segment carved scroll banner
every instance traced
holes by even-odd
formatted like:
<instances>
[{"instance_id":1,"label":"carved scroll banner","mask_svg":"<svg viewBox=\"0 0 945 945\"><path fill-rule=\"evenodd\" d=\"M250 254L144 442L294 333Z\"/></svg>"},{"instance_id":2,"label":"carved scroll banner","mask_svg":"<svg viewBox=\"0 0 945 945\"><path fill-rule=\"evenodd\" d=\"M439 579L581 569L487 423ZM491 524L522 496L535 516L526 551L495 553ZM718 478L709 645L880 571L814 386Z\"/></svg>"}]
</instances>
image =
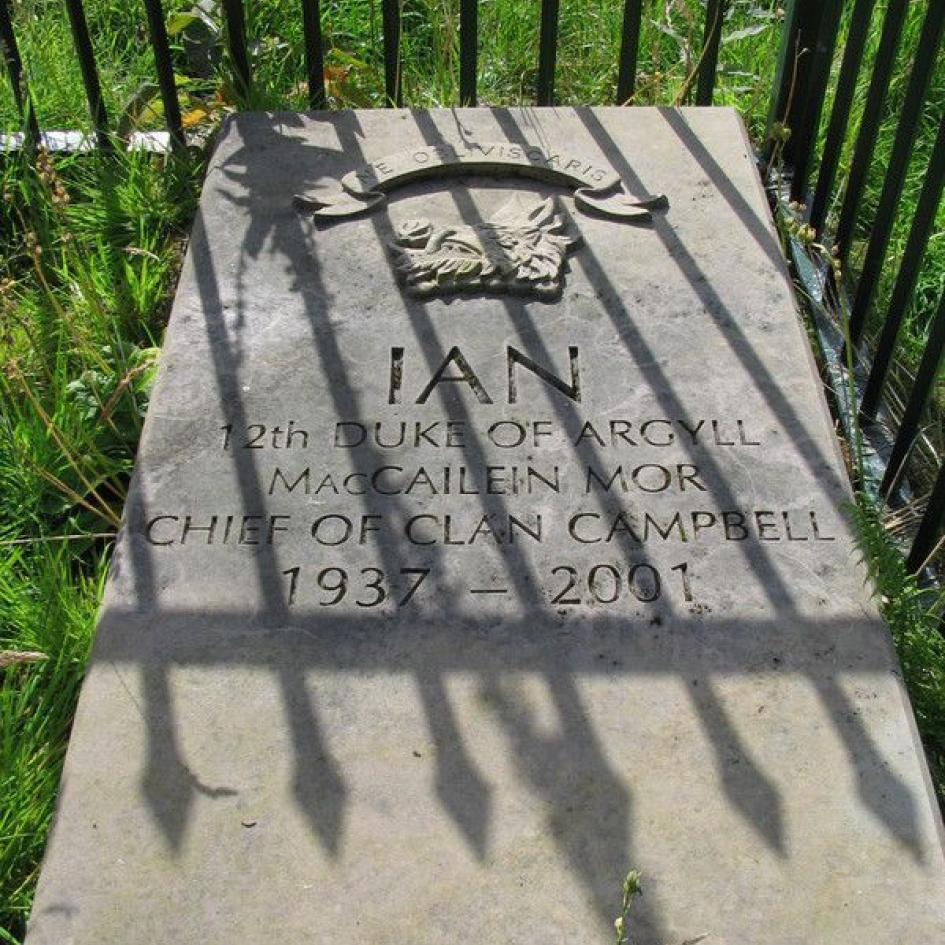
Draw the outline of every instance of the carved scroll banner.
<instances>
[{"instance_id":1,"label":"carved scroll banner","mask_svg":"<svg viewBox=\"0 0 945 945\"><path fill-rule=\"evenodd\" d=\"M585 212L598 213L619 221L645 222L651 218L651 211L668 208L668 199L662 194L637 199L629 194L623 181L613 169L600 166L571 154L551 151L541 147L499 142L471 144L463 150L446 144L398 152L345 174L333 187L295 196L295 208L311 213L316 218L339 218L364 213L384 203L387 194L402 186L422 180L463 175L508 176L522 177L574 188L573 195L577 208Z\"/></svg>"}]
</instances>

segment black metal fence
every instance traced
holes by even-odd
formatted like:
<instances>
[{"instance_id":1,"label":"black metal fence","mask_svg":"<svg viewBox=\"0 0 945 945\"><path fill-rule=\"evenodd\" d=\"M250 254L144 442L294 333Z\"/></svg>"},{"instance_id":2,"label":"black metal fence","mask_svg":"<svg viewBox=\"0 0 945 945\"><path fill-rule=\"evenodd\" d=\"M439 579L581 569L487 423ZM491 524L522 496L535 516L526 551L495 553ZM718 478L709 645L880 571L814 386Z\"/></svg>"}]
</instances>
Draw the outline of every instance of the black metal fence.
<instances>
[{"instance_id":1,"label":"black metal fence","mask_svg":"<svg viewBox=\"0 0 945 945\"><path fill-rule=\"evenodd\" d=\"M858 278L850 278L846 272L910 0L888 0L883 13L878 46L867 68L864 55L877 8L877 0L787 0L779 66L772 88L767 159L777 158L781 179L790 183L776 198L804 203L803 219L825 244L834 246L844 277L836 281L831 262L814 260L805 270L812 292L847 328L844 342L860 361L863 382L852 408L868 431L882 416L883 395L902 323L911 303L945 183L945 121L940 128L910 228L909 235L875 347L864 357L863 337L885 267L908 164L913 151L945 27L945 0L928 0L879 202ZM879 492L888 499L902 481L936 382L945 343L945 297L943 293L907 402L886 451ZM143 0L168 131L173 148L186 147L162 0ZM82 0L65 0L97 144L109 149L112 140ZM706 0L702 46L693 77L696 105L711 105L729 0ZM625 0L614 103L633 104L644 0ZM222 0L228 61L237 95L246 100L254 84L247 44L243 0ZM459 100L464 106L477 103L478 0L459 0ZM304 29L309 107L326 108L320 0L301 0L300 14ZM8 0L0 0L0 44L27 136L38 137L39 129L24 77ZM909 568L919 571L935 553L945 515L945 466L941 465L908 555ZM535 104L552 105L558 42L559 0L542 0ZM403 0L382 0L386 103L402 106L401 30ZM857 129L849 128L855 88L868 80L867 103ZM849 135L855 135L851 165L841 194L837 193L837 170ZM848 18L837 80L832 78L842 17ZM829 206L839 198L840 210L834 230L826 233Z\"/></svg>"},{"instance_id":2,"label":"black metal fence","mask_svg":"<svg viewBox=\"0 0 945 945\"><path fill-rule=\"evenodd\" d=\"M782 44L781 62L772 99L771 126L779 122L791 130L782 153L790 180L789 197L808 206L804 218L824 243L832 246L845 277L837 283L832 265L820 265L820 284L809 287L839 316L859 384L852 408L868 438L881 443L885 432L891 431L890 448L881 451L880 495L889 500L902 481L936 383L945 343L945 293L941 298L917 372L897 424L882 413L883 395L905 317L911 304L945 185L945 119L940 125L889 300L883 313L876 346L862 343L885 267L890 266L889 246L929 90L945 30L945 2L933 0L926 7L876 211L858 276L851 276L847 267L856 231L908 7L908 0L889 0L882 17L878 46L870 67L865 108L857 129L848 128L854 89L864 78L864 54L877 0L795 0L789 6ZM908 556L909 569L919 571L934 553L945 514L945 464L941 464ZM838 163L848 134L854 134L851 166L841 195L836 188ZM842 15L850 16L836 83L830 81ZM839 197L840 209L834 231L827 232L828 206ZM830 86L834 87L826 128L822 130L822 112ZM815 178L810 171L819 156L819 168Z\"/></svg>"},{"instance_id":3,"label":"black metal fence","mask_svg":"<svg viewBox=\"0 0 945 945\"><path fill-rule=\"evenodd\" d=\"M185 144L162 0L143 0L168 132L177 147ZM108 147L109 122L102 95L82 0L65 0L93 126L102 147ZM300 14L304 30L309 105L313 110L327 107L324 78L322 22L319 0L301 0ZM226 44L233 83L240 98L247 99L253 83L247 40L243 0L222 0ZM634 96L644 0L625 0L615 104L630 104ZM696 76L696 105L711 105L727 0L708 0L702 48ZM401 54L402 0L381 0L383 20L385 95L388 104L397 108L403 105ZM542 0L535 105L553 105L559 17L559 0ZM478 0L459 0L460 16L459 98L462 105L477 105ZM38 128L24 80L22 63L13 30L9 0L0 0L0 39L16 101L26 126L36 135Z\"/></svg>"}]
</instances>

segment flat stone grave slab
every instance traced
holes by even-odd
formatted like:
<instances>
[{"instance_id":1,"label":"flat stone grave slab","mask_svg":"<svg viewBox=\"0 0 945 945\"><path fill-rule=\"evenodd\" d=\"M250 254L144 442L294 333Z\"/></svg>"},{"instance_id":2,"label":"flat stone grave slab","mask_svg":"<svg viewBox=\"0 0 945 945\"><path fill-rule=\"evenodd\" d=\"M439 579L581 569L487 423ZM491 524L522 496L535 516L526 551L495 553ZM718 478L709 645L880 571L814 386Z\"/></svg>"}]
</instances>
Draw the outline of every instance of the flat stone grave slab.
<instances>
[{"instance_id":1,"label":"flat stone grave slab","mask_svg":"<svg viewBox=\"0 0 945 945\"><path fill-rule=\"evenodd\" d=\"M204 186L65 768L59 809L35 904L28 945L136 945L140 943L402 945L611 943L627 870L642 871L644 891L630 914L635 945L674 945L697 938L729 945L899 945L945 941L945 891L940 820L887 629L877 617L847 519L852 495L746 136L732 110L554 109L242 114L225 124Z\"/></svg>"}]
</instances>

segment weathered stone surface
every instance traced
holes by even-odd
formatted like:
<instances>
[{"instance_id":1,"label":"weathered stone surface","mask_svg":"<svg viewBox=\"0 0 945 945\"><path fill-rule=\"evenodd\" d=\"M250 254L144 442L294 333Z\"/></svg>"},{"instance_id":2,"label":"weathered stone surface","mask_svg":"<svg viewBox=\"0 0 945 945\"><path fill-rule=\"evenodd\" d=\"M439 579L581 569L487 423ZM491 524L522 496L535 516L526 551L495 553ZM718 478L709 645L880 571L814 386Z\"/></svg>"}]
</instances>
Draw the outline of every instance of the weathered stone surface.
<instances>
[{"instance_id":1,"label":"weathered stone surface","mask_svg":"<svg viewBox=\"0 0 945 945\"><path fill-rule=\"evenodd\" d=\"M227 124L211 166L178 295L63 781L60 809L34 909L28 945L372 943L610 943L626 870L645 874L635 943L670 945L703 933L726 945L902 945L945 941L945 891L940 825L889 639L870 602L843 510L849 498L839 453L741 125L729 110L528 110L243 115ZM339 190L339 180L365 163L443 145L468 153L480 141L533 150L517 163L571 165L579 184L518 177L431 177L371 197ZM460 264L514 272L525 237L502 250L481 227L514 197L537 203L551 196L570 235L558 297L504 291ZM443 295L416 299L399 284L390 248L399 232L448 247ZM592 190L582 209L572 202L599 169L623 181L615 204ZM362 213L322 222L313 213L339 199ZM384 170L360 177L366 194Z\"/></svg>"}]
</instances>

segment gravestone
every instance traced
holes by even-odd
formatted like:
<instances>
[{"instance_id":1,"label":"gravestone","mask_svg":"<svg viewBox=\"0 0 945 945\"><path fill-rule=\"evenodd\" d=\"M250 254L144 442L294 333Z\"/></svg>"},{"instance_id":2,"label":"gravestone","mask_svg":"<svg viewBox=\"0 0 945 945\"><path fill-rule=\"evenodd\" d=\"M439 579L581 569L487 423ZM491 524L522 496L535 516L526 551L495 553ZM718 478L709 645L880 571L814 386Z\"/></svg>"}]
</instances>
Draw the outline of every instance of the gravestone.
<instances>
[{"instance_id":1,"label":"gravestone","mask_svg":"<svg viewBox=\"0 0 945 945\"><path fill-rule=\"evenodd\" d=\"M846 516L852 496L746 136L731 110L560 109L241 115L225 124L207 178L173 312L63 778L60 805L32 916L28 945L367 943L610 943L627 870L642 871L644 891L630 915L636 945L673 945L698 938L729 945L888 944L945 942L945 891L940 821L887 629L877 617Z\"/></svg>"}]
</instances>

